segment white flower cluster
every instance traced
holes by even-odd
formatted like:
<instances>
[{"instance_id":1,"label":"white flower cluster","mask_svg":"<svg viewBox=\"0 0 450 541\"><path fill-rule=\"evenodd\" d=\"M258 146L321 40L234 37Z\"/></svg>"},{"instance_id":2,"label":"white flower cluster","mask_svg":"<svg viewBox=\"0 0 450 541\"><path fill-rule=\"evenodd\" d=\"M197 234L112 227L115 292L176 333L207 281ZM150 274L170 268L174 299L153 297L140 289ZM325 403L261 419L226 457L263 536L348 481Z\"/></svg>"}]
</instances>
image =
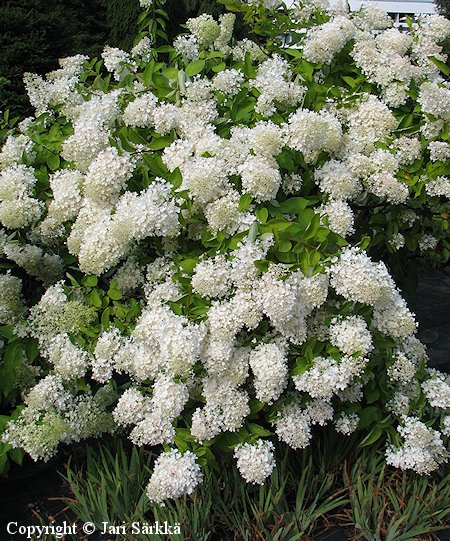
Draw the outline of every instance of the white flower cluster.
<instances>
[{"instance_id":1,"label":"white flower cluster","mask_svg":"<svg viewBox=\"0 0 450 541\"><path fill-rule=\"evenodd\" d=\"M84 180L84 194L86 198L98 204L106 207L113 206L117 203L121 191L125 188L127 180L130 178L134 168L134 165L127 154L119 156L117 149L114 147L109 147L99 153L95 160L91 162Z\"/></svg>"},{"instance_id":2,"label":"white flower cluster","mask_svg":"<svg viewBox=\"0 0 450 541\"><path fill-rule=\"evenodd\" d=\"M436 370L430 370L430 378L423 382L421 386L424 393L428 401L433 408L438 408L444 410L450 409L450 376Z\"/></svg>"},{"instance_id":3,"label":"white flower cluster","mask_svg":"<svg viewBox=\"0 0 450 541\"><path fill-rule=\"evenodd\" d=\"M354 37L356 29L351 20L343 16L338 16L333 19L319 26L313 27L307 32L307 38L303 47L303 54L305 59L316 64L330 64L336 54L340 52L347 42Z\"/></svg>"},{"instance_id":4,"label":"white flower cluster","mask_svg":"<svg viewBox=\"0 0 450 541\"><path fill-rule=\"evenodd\" d=\"M63 225L66 222L76 218L81 208L82 200L81 192L84 182L84 175L77 170L63 169L50 176L49 182L53 197L47 209L47 216L39 225L39 232L42 240L47 243L52 243L63 235L65 231Z\"/></svg>"},{"instance_id":5,"label":"white flower cluster","mask_svg":"<svg viewBox=\"0 0 450 541\"><path fill-rule=\"evenodd\" d=\"M313 163L316 159L321 151L325 151L331 153L335 152L340 148L342 137L342 127L338 119L332 114L322 110L318 113L304 109L300 109L289 118L289 123L287 129L288 144L293 148L304 153L305 158L308 163Z\"/></svg>"},{"instance_id":6,"label":"white flower cluster","mask_svg":"<svg viewBox=\"0 0 450 541\"><path fill-rule=\"evenodd\" d=\"M25 312L22 296L22 281L18 278L8 273L0 275L0 323L3 325L7 325L15 323Z\"/></svg>"},{"instance_id":7,"label":"white flower cluster","mask_svg":"<svg viewBox=\"0 0 450 541\"><path fill-rule=\"evenodd\" d=\"M234 451L234 456L237 461L237 467L242 477L249 483L262 485L275 467L274 452L273 454L274 447L273 443L268 441L259 440L256 444L245 443L237 446Z\"/></svg>"},{"instance_id":8,"label":"white flower cluster","mask_svg":"<svg viewBox=\"0 0 450 541\"><path fill-rule=\"evenodd\" d=\"M430 157L431 161L444 161L450 158L450 146L447 142L443 141L432 141L428 144L428 148L430 152Z\"/></svg>"},{"instance_id":9,"label":"white flower cluster","mask_svg":"<svg viewBox=\"0 0 450 541\"><path fill-rule=\"evenodd\" d=\"M353 381L357 377L362 373L366 363L366 359L362 358L355 359L349 356L345 356L338 362L331 358L317 357L312 361L312 367L299 375L293 376L293 380L296 388L299 391L308 393L312 398L331 399L333 395L347 388Z\"/></svg>"},{"instance_id":10,"label":"white flower cluster","mask_svg":"<svg viewBox=\"0 0 450 541\"><path fill-rule=\"evenodd\" d=\"M365 252L360 252L355 248L345 248L341 254L339 260L330 267L330 282L332 286L338 294L342 295L345 299L373 306L387 304L392 298L396 289L393 281L389 274L385 265L381 262L377 264L372 262Z\"/></svg>"},{"instance_id":11,"label":"white flower cluster","mask_svg":"<svg viewBox=\"0 0 450 541\"><path fill-rule=\"evenodd\" d=\"M99 275L112 267L128 254L134 243L149 236L165 236L172 237L177 235L179 227L178 216L178 209L171 197L171 185L161 179L157 179L153 184L139 194L127 192L120 197L115 208L115 213L111 214L110 207L100 207L87 198L68 239L68 247L71 252L78 256L81 269L88 274L95 274ZM128 173L130 169L126 164L125 169Z\"/></svg>"},{"instance_id":12,"label":"white flower cluster","mask_svg":"<svg viewBox=\"0 0 450 541\"><path fill-rule=\"evenodd\" d=\"M202 481L203 477L200 466L196 462L196 455L188 450L182 455L176 448L163 453L156 459L153 472L146 490L149 501L164 505L164 500L179 497L186 494L192 494L198 484Z\"/></svg>"},{"instance_id":13,"label":"white flower cluster","mask_svg":"<svg viewBox=\"0 0 450 541\"><path fill-rule=\"evenodd\" d=\"M37 180L32 169L22 164L14 164L3 169L0 173L0 221L6 228L13 229L20 229L28 226L33 223L38 221L42 214L44 206L42 202L36 199L32 195L32 190Z\"/></svg>"},{"instance_id":14,"label":"white flower cluster","mask_svg":"<svg viewBox=\"0 0 450 541\"><path fill-rule=\"evenodd\" d=\"M5 256L24 269L29 275L34 276L48 286L60 280L63 274L63 261L61 257L55 254L47 254L43 249L38 246L27 244L23 246L12 242L6 245L4 249Z\"/></svg>"},{"instance_id":15,"label":"white flower cluster","mask_svg":"<svg viewBox=\"0 0 450 541\"><path fill-rule=\"evenodd\" d=\"M428 427L422 422L416 418L412 417L404 416L401 424L398 428L398 432L400 436L404 440L402 445L398 449L393 446L388 446L386 453L386 461L395 467L403 469L411 469L420 474L429 474L436 469L442 463L446 461L448 457L448 453L445 448L439 432Z\"/></svg>"},{"instance_id":16,"label":"white flower cluster","mask_svg":"<svg viewBox=\"0 0 450 541\"><path fill-rule=\"evenodd\" d=\"M312 17L300 39L302 69L295 68L299 49L292 49L293 63L248 39L231 42L235 15L226 13L217 21L207 13L187 22L190 34L177 37L167 66L145 36L130 53L108 47L103 52L104 65L115 77L107 92L80 82L84 57L67 58L48 78L26 76L28 89L37 114L47 113L42 119L22 121L17 134L9 135L0 153L0 220L7 231L0 233L0 243L4 257L44 283L45 295L26 313L15 268L0 278L0 321L38 339L41 354L53 372L28 392L25 411L8 426L4 441L25 448L34 458L52 456L60 442L71 442L120 427L135 445L172 445L178 442L180 419L199 445L227 432L239 433L258 406L267 415L278 439L296 450L308 446L315 426L333 423L337 432L348 436L358 428L360 405L373 361L382 369L391 400L384 406L397 417L414 414L418 399L437 417L449 404L449 381L440 373L420 370L427 354L414 336L417 324L384 264L338 238L357 239L366 209L381 204L399 221L384 236L390 252L409 246L408 229L419 228L421 199L450 196L444 169L449 152L444 130L450 116L450 90L427 57L445 58L439 43L447 36L449 25L440 18L424 18L411 35L394 30L388 16L371 5L352 15L315 0L313 8L303 3L295 9L299 20L319 9L321 25ZM399 432L405 444L386 450L389 463L429 473L446 459L439 433L415 417L404 417ZM172 450L159 456L146 493L154 503L192 492L203 476L194 453ZM262 484L274 469L273 442L259 441L235 447L238 470L249 483ZM115 285L98 308L86 305L83 294L98 306L95 291L55 284L72 265L83 273L100 277L99 289L112 277L124 297L120 303L113 300ZM61 166L46 177L35 133L50 127L56 119L62 140ZM344 76L345 83L313 98L349 50L362 76ZM411 118L417 133L410 137L409 116L395 109L404 102L413 82L419 89L419 105ZM204 57L215 74L189 76L181 66ZM249 12L278 8L278 0L251 1ZM94 395L87 386L72 396L77 378L87 378L101 389ZM434 250L439 240L425 232L418 243L421 250ZM106 389L117 376L127 383L116 393ZM145 9L153 5L153 0L140 0ZM85 329L95 322L96 334ZM448 432L448 419L440 427Z\"/></svg>"},{"instance_id":17,"label":"white flower cluster","mask_svg":"<svg viewBox=\"0 0 450 541\"><path fill-rule=\"evenodd\" d=\"M359 423L359 418L357 414L353 413L347 414L343 413L335 422L336 431L345 435L349 435L354 432L357 428Z\"/></svg>"},{"instance_id":18,"label":"white flower cluster","mask_svg":"<svg viewBox=\"0 0 450 541\"><path fill-rule=\"evenodd\" d=\"M450 119L450 89L448 85L441 85L435 82L424 82L420 87L420 91L418 101L422 108L422 112L432 115L438 119L449 121Z\"/></svg>"},{"instance_id":19,"label":"white flower cluster","mask_svg":"<svg viewBox=\"0 0 450 541\"><path fill-rule=\"evenodd\" d=\"M373 348L371 335L364 319L359 316L351 316L345 320L333 319L329 331L330 338L330 342L341 350L344 354L351 355L358 353L364 356L368 354Z\"/></svg>"},{"instance_id":20,"label":"white flower cluster","mask_svg":"<svg viewBox=\"0 0 450 541\"><path fill-rule=\"evenodd\" d=\"M41 459L47 460L54 455L58 444L75 442L113 430L112 416L104 410L93 395L89 393L75 397L64 388L61 376L57 375L49 375L40 381L30 392L25 399L26 407L15 422L9 422L3 435L3 441L13 446L25 449L34 460Z\"/></svg>"},{"instance_id":21,"label":"white flower cluster","mask_svg":"<svg viewBox=\"0 0 450 541\"><path fill-rule=\"evenodd\" d=\"M72 379L80 378L84 376L87 370L89 361L87 353L83 350L72 344L69 337L66 333L62 333L50 338L46 347L45 354L47 358L54 368L56 374L60 375L63 380L68 381Z\"/></svg>"},{"instance_id":22,"label":"white flower cluster","mask_svg":"<svg viewBox=\"0 0 450 541\"><path fill-rule=\"evenodd\" d=\"M109 130L112 125L119 114L119 110L117 101L121 92L120 90L115 90L107 94L94 96L88 101L84 101L72 109L71 116L74 120L73 123L74 133L64 141L63 147L61 155L68 162L74 161L78 170L86 172L90 164L98 155L103 150L108 147Z\"/></svg>"},{"instance_id":23,"label":"white flower cluster","mask_svg":"<svg viewBox=\"0 0 450 541\"><path fill-rule=\"evenodd\" d=\"M242 84L244 80L244 76L240 70L232 69L227 69L220 72L214 77L213 82L214 89L219 91L228 97L232 97L239 93Z\"/></svg>"},{"instance_id":24,"label":"white flower cluster","mask_svg":"<svg viewBox=\"0 0 450 541\"><path fill-rule=\"evenodd\" d=\"M0 152L0 169L21 163L24 153L30 162L34 161L36 154L34 151L34 143L30 138L30 137L24 134L20 134L16 136L9 135L4 143Z\"/></svg>"},{"instance_id":25,"label":"white flower cluster","mask_svg":"<svg viewBox=\"0 0 450 541\"><path fill-rule=\"evenodd\" d=\"M105 47L101 55L107 70L114 74L114 79L118 81L122 80L127 75L132 71L136 71L136 65L132 61L128 53L116 47L105 46Z\"/></svg>"},{"instance_id":26,"label":"white flower cluster","mask_svg":"<svg viewBox=\"0 0 450 541\"><path fill-rule=\"evenodd\" d=\"M272 116L276 109L276 102L287 107L297 105L302 98L305 92L305 88L291 81L292 75L288 62L278 55L275 55L260 64L255 79L251 81L251 86L257 89L260 94L254 109L263 116L268 117Z\"/></svg>"},{"instance_id":27,"label":"white flower cluster","mask_svg":"<svg viewBox=\"0 0 450 541\"><path fill-rule=\"evenodd\" d=\"M431 196L443 196L450 199L450 178L441 176L439 176L433 180L426 183L425 188L426 192Z\"/></svg>"},{"instance_id":28,"label":"white flower cluster","mask_svg":"<svg viewBox=\"0 0 450 541\"><path fill-rule=\"evenodd\" d=\"M31 105L36 109L36 117L48 111L51 107L62 105L62 109L64 113L69 115L71 110L75 107L83 103L83 99L77 90L77 84L83 69L83 64L89 58L83 55L76 55L76 56L59 59L60 69L54 71L47 74L45 79L38 75L29 73L24 73L24 82Z\"/></svg>"}]
</instances>

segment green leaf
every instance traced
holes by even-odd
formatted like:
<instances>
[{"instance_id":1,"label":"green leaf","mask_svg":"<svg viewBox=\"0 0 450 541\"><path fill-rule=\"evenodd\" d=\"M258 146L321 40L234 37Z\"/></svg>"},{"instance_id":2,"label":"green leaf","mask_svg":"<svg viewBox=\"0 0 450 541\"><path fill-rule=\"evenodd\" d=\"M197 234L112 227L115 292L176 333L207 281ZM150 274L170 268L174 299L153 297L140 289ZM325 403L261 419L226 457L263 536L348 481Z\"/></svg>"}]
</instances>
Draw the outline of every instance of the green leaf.
<instances>
[{"instance_id":1,"label":"green leaf","mask_svg":"<svg viewBox=\"0 0 450 541\"><path fill-rule=\"evenodd\" d=\"M256 210L255 213L256 216L261 223L265 223L267 221L268 217L268 209L264 207Z\"/></svg>"},{"instance_id":2,"label":"green leaf","mask_svg":"<svg viewBox=\"0 0 450 541\"><path fill-rule=\"evenodd\" d=\"M248 423L247 426L248 431L252 434L263 437L273 435L273 432L270 431L257 424L253 423Z\"/></svg>"},{"instance_id":3,"label":"green leaf","mask_svg":"<svg viewBox=\"0 0 450 541\"><path fill-rule=\"evenodd\" d=\"M353 78L349 76L342 76L342 79L351 87L349 88L355 89L358 84L358 82Z\"/></svg>"},{"instance_id":4,"label":"green leaf","mask_svg":"<svg viewBox=\"0 0 450 541\"><path fill-rule=\"evenodd\" d=\"M110 287L108 291L108 296L113 300L118 300L122 299L122 295L119 289L114 288Z\"/></svg>"},{"instance_id":5,"label":"green leaf","mask_svg":"<svg viewBox=\"0 0 450 541\"><path fill-rule=\"evenodd\" d=\"M87 287L96 287L98 283L98 277L96 276L87 276L83 278L81 282L82 284L83 285Z\"/></svg>"},{"instance_id":6,"label":"green leaf","mask_svg":"<svg viewBox=\"0 0 450 541\"><path fill-rule=\"evenodd\" d=\"M205 65L205 60L194 60L186 66L185 73L190 77L194 76L198 74L204 69Z\"/></svg>"},{"instance_id":7,"label":"green leaf","mask_svg":"<svg viewBox=\"0 0 450 541\"><path fill-rule=\"evenodd\" d=\"M72 283L73 287L77 288L81 286L80 285L77 281L71 274L67 273L66 274L66 275Z\"/></svg>"},{"instance_id":8,"label":"green leaf","mask_svg":"<svg viewBox=\"0 0 450 541\"><path fill-rule=\"evenodd\" d=\"M239 206L239 211L245 211L250 205L253 199L251 194L245 194L240 197Z\"/></svg>"},{"instance_id":9,"label":"green leaf","mask_svg":"<svg viewBox=\"0 0 450 541\"><path fill-rule=\"evenodd\" d=\"M107 330L110 326L110 315L111 311L110 307L107 307L103 312L101 318L102 327Z\"/></svg>"},{"instance_id":10,"label":"green leaf","mask_svg":"<svg viewBox=\"0 0 450 541\"><path fill-rule=\"evenodd\" d=\"M47 163L49 167L52 171L55 171L59 169L60 165L60 158L58 154L50 154L47 159Z\"/></svg>"},{"instance_id":11,"label":"green leaf","mask_svg":"<svg viewBox=\"0 0 450 541\"><path fill-rule=\"evenodd\" d=\"M255 260L254 263L255 267L262 272L267 272L269 268L270 264L270 261L266 260Z\"/></svg>"},{"instance_id":12,"label":"green leaf","mask_svg":"<svg viewBox=\"0 0 450 541\"><path fill-rule=\"evenodd\" d=\"M371 424L380 420L381 420L381 415L378 406L368 406L362 410L360 414L360 418L359 427L361 428L365 428Z\"/></svg>"},{"instance_id":13,"label":"green leaf","mask_svg":"<svg viewBox=\"0 0 450 541\"><path fill-rule=\"evenodd\" d=\"M286 240L280 239L277 244L277 249L279 252L286 253L291 251L292 247L292 243L288 240Z\"/></svg>"},{"instance_id":14,"label":"green leaf","mask_svg":"<svg viewBox=\"0 0 450 541\"><path fill-rule=\"evenodd\" d=\"M168 68L163 71L162 70L162 75L163 75L169 79L172 80L177 80L178 76L178 69L176 68Z\"/></svg>"},{"instance_id":15,"label":"green leaf","mask_svg":"<svg viewBox=\"0 0 450 541\"><path fill-rule=\"evenodd\" d=\"M100 308L102 305L102 300L97 290L94 290L89 294L88 299L90 304L97 308Z\"/></svg>"},{"instance_id":16,"label":"green leaf","mask_svg":"<svg viewBox=\"0 0 450 541\"><path fill-rule=\"evenodd\" d=\"M10 449L8 452L9 457L18 465L22 465L23 459L25 455L24 451L22 449L18 448L13 448L15 449Z\"/></svg>"},{"instance_id":17,"label":"green leaf","mask_svg":"<svg viewBox=\"0 0 450 541\"><path fill-rule=\"evenodd\" d=\"M287 171L291 172L295 171L296 167L292 154L288 149L284 149L276 158L278 163L282 168L287 170Z\"/></svg>"},{"instance_id":18,"label":"green leaf","mask_svg":"<svg viewBox=\"0 0 450 541\"><path fill-rule=\"evenodd\" d=\"M180 265L186 272L191 273L194 269L198 262L198 259L189 258L183 260L179 263Z\"/></svg>"},{"instance_id":19,"label":"green leaf","mask_svg":"<svg viewBox=\"0 0 450 541\"><path fill-rule=\"evenodd\" d=\"M153 75L155 67L155 63L152 59L148 64L143 74L143 79L144 83L148 86L152 86L153 82Z\"/></svg>"},{"instance_id":20,"label":"green leaf","mask_svg":"<svg viewBox=\"0 0 450 541\"><path fill-rule=\"evenodd\" d=\"M173 137L171 136L163 136L165 137L160 137L153 139L153 141L147 146L153 150L160 150L170 145L173 141Z\"/></svg>"},{"instance_id":21,"label":"green leaf","mask_svg":"<svg viewBox=\"0 0 450 541\"><path fill-rule=\"evenodd\" d=\"M265 404L265 403L256 399L252 399L249 403L251 414L255 414L262 410L264 408Z\"/></svg>"},{"instance_id":22,"label":"green leaf","mask_svg":"<svg viewBox=\"0 0 450 541\"><path fill-rule=\"evenodd\" d=\"M31 364L38 356L39 354L39 345L36 339L30 339L23 342L23 347L24 347L27 358Z\"/></svg>"},{"instance_id":23,"label":"green leaf","mask_svg":"<svg viewBox=\"0 0 450 541\"><path fill-rule=\"evenodd\" d=\"M291 372L291 376L300 375L304 373L310 368L312 364L310 360L309 360L305 357L298 357L296 360L296 364Z\"/></svg>"},{"instance_id":24,"label":"green leaf","mask_svg":"<svg viewBox=\"0 0 450 541\"><path fill-rule=\"evenodd\" d=\"M220 62L220 63L212 67L212 71L216 73L222 71L226 68L226 66L225 62Z\"/></svg>"},{"instance_id":25,"label":"green leaf","mask_svg":"<svg viewBox=\"0 0 450 541\"><path fill-rule=\"evenodd\" d=\"M306 207L311 203L307 199L299 197L293 197L289 199L280 204L279 209L281 213L286 214L299 214L306 209Z\"/></svg>"},{"instance_id":26,"label":"green leaf","mask_svg":"<svg viewBox=\"0 0 450 541\"><path fill-rule=\"evenodd\" d=\"M358 447L363 447L368 446L374 443L382 436L383 432L383 431L380 427L376 426L369 432L369 433L361 442Z\"/></svg>"},{"instance_id":27,"label":"green leaf","mask_svg":"<svg viewBox=\"0 0 450 541\"><path fill-rule=\"evenodd\" d=\"M249 52L245 52L244 67L244 73L246 77L251 79L256 77L256 69L252 64L252 58Z\"/></svg>"},{"instance_id":28,"label":"green leaf","mask_svg":"<svg viewBox=\"0 0 450 541\"><path fill-rule=\"evenodd\" d=\"M444 62L431 55L431 56L428 57L440 70L445 76L449 76L450 74L450 67Z\"/></svg>"}]
</instances>

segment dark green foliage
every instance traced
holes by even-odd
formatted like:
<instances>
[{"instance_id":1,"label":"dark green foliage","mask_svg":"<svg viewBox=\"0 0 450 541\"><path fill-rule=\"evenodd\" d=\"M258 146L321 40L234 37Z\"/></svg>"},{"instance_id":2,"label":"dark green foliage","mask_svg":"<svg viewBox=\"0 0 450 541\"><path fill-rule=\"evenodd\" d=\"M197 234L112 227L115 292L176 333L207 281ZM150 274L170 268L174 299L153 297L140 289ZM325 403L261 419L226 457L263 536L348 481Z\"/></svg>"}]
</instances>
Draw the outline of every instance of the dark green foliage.
<instances>
[{"instance_id":1,"label":"dark green foliage","mask_svg":"<svg viewBox=\"0 0 450 541\"><path fill-rule=\"evenodd\" d=\"M436 5L439 13L444 16L448 18L450 18L450 0L435 0Z\"/></svg>"},{"instance_id":2,"label":"dark green foliage","mask_svg":"<svg viewBox=\"0 0 450 541\"><path fill-rule=\"evenodd\" d=\"M138 0L3 0L0 6L0 40L1 44L0 67L0 110L10 109L12 116L25 116L33 113L27 97L23 83L23 73L28 72L43 74L58 68L58 59L75 54L85 54L91 57L99 56L105 44L128 50L133 46L133 39L137 30L137 18L141 10ZM173 39L180 31L180 25L190 17L195 17L204 12L217 16L224 11L224 7L213 0L168 0L166 7L170 16L170 22L167 29L169 38Z\"/></svg>"},{"instance_id":3,"label":"dark green foliage","mask_svg":"<svg viewBox=\"0 0 450 541\"><path fill-rule=\"evenodd\" d=\"M138 0L107 0L106 4L107 14L107 21L109 29L109 34L106 41L110 45L126 50L130 50L133 45L133 41L137 31L137 19L141 11L140 5Z\"/></svg>"},{"instance_id":4,"label":"dark green foliage","mask_svg":"<svg viewBox=\"0 0 450 541\"><path fill-rule=\"evenodd\" d=\"M98 55L106 38L105 8L102 4L103 0L5 0L0 6L0 34L1 50L0 75L0 110L10 109L12 114L26 115L32 112L26 96L22 79L23 73L28 71L43 74L58 67L58 58L64 57L82 52L89 55ZM2 84L2 77L10 82L6 85Z\"/></svg>"},{"instance_id":5,"label":"dark green foliage","mask_svg":"<svg viewBox=\"0 0 450 541\"><path fill-rule=\"evenodd\" d=\"M216 2L216 0L167 0L165 7L170 17L169 24L167 30L168 35L171 40L177 36L182 30L181 25L185 23L189 18L198 16L203 13L207 13L212 15L217 18L222 13L226 11L223 5Z\"/></svg>"}]
</instances>

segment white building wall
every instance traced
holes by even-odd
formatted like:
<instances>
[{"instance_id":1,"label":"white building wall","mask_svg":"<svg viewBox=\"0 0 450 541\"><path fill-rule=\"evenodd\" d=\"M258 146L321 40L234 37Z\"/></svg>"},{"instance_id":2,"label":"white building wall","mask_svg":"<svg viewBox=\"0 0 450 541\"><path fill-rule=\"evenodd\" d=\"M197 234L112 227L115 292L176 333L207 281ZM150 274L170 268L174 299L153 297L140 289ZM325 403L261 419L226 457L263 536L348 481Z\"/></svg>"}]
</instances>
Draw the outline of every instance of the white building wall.
<instances>
[{"instance_id":1,"label":"white building wall","mask_svg":"<svg viewBox=\"0 0 450 541\"><path fill-rule=\"evenodd\" d=\"M388 13L409 14L413 15L434 13L437 11L433 0L422 0L418 1L404 0L391 1L385 0L349 0L349 4L352 11L359 10L363 4L371 3L378 6ZM285 2L288 7L292 5L295 0L285 0Z\"/></svg>"}]
</instances>

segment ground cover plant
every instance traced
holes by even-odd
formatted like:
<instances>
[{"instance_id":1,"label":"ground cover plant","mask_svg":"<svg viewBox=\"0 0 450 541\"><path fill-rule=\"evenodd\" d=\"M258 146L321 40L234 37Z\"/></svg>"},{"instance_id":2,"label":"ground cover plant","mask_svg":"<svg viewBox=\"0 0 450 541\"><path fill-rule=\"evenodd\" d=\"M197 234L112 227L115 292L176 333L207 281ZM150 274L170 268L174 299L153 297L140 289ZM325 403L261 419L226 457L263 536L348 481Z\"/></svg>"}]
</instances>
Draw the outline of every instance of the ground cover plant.
<instances>
[{"instance_id":1,"label":"ground cover plant","mask_svg":"<svg viewBox=\"0 0 450 541\"><path fill-rule=\"evenodd\" d=\"M418 326L391 274L417 261L443 263L449 256L448 220L450 87L444 78L450 74L441 44L450 34L450 21L438 15L424 17L407 33L399 33L387 15L370 5L355 14L319 3L300 3L288 10L282 2L225 2L228 11L217 21L207 14L186 22L186 33L163 45L167 17L162 2L143 0L139 34L132 52L107 47L99 60L78 55L61 61L61 69L42 77L29 74L24 77L36 116L18 122L5 116L1 122L4 142L0 155L0 208L2 263L0 303L3 343L10 359L1 367L16 389L3 390L12 413L21 391L26 405L4 422L2 455L21 448L36 460L52 458L60 445L111 432L129 437L133 444L158 451L147 488L148 499L157 504L192 493L223 452L231 453L245 482L262 485L275 468L274 443L299 451L323 436L327 424L343 435L355 434L360 447L383 443L388 465L428 475L447 462L450 425L448 376L426 366L426 351L415 335ZM249 38L238 41L232 36L236 13L249 29Z\"/></svg>"},{"instance_id":2,"label":"ground cover plant","mask_svg":"<svg viewBox=\"0 0 450 541\"><path fill-rule=\"evenodd\" d=\"M277 449L277 465L265 484L260 486L245 483L229 456L223 454L215 469L207 469L204 481L191 497L185 496L161 506L149 503L142 492L151 475L153 456L142 448L124 446L121 441L88 446L87 462L69 463L64 474L67 484L68 496L62 499L62 504L70 509L64 517L71 521L91 522L102 532L105 523L125 525L128 536L112 535L110 539L148 539L145 535L133 534L133 523L180 525L180 533L169 537L155 533L155 539L214 540L278 540L319 539L333 527L339 527L348 539L388 540L434 539L432 533L440 530L449 522L449 476L429 478L410 472L401 472L385 465L382 450L375 445L362 450L357 450L356 438L346 438L328 430L329 443L333 443L335 454L331 461L329 450L314 444L301 452Z\"/></svg>"}]
</instances>

